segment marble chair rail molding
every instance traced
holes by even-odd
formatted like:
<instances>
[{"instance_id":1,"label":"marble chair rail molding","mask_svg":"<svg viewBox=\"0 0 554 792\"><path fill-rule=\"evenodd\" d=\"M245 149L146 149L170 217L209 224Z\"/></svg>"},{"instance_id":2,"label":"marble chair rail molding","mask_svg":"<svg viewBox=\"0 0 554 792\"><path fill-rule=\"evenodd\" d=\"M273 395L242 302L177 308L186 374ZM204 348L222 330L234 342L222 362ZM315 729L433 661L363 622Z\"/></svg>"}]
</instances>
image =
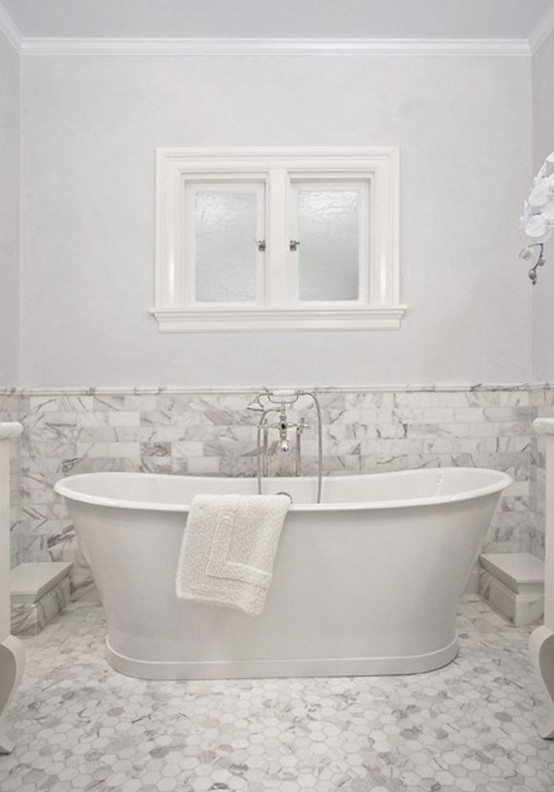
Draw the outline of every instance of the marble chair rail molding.
<instances>
[{"instance_id":1,"label":"marble chair rail molding","mask_svg":"<svg viewBox=\"0 0 554 792\"><path fill-rule=\"evenodd\" d=\"M0 390L0 420L19 420L24 428L19 457L12 459L12 564L45 560L73 562L72 581L74 592L90 584L90 572L79 551L71 521L60 498L52 490L56 481L67 475L100 471L139 471L193 475L256 476L256 414L245 409L261 386L240 388L25 388ZM483 547L483 552L529 552L541 558L544 544L544 451L541 438L530 431L533 418L554 415L554 387L548 384L348 387L313 387L321 404L323 428L323 468L326 475L380 472L426 467L464 466L493 468L508 473L514 480L499 502ZM303 438L303 475L314 475L317 458L316 432L307 430ZM271 453L269 475L290 475L293 458L287 453Z\"/></svg>"}]
</instances>

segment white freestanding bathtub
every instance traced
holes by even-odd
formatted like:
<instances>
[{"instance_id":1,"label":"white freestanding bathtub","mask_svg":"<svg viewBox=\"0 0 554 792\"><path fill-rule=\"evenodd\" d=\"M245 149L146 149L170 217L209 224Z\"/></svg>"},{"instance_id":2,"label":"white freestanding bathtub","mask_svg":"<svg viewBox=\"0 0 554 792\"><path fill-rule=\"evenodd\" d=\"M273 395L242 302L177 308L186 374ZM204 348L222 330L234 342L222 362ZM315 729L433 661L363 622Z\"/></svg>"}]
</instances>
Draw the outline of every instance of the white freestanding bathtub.
<instances>
[{"instance_id":1,"label":"white freestanding bathtub","mask_svg":"<svg viewBox=\"0 0 554 792\"><path fill-rule=\"evenodd\" d=\"M450 662L457 653L455 622L458 605L501 491L511 483L509 475L486 469L452 468L419 470L372 475L340 476L324 479L322 504L315 504L316 478L264 479L264 492L288 491L295 500L287 516L277 554L272 584L262 616L253 617L228 608L178 600L175 594L176 562L191 499L198 493L256 493L255 479L188 477L131 473L91 473L66 478L56 483L56 491L64 497L102 598L108 619L107 654L111 666L128 675L151 679L181 679L404 674L433 670Z\"/></svg>"}]
</instances>

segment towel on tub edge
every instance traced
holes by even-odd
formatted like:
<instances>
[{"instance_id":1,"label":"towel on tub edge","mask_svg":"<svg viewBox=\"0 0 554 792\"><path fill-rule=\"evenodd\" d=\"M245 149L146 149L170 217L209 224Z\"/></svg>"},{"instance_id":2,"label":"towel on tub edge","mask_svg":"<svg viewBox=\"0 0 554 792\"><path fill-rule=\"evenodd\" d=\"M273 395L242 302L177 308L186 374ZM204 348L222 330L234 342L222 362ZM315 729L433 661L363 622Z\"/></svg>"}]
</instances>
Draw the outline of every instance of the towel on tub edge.
<instances>
[{"instance_id":1,"label":"towel on tub edge","mask_svg":"<svg viewBox=\"0 0 554 792\"><path fill-rule=\"evenodd\" d=\"M237 608L251 615L258 615L263 611L266 595L272 580L273 565L279 539L290 501L287 495L262 495L244 496L232 495L197 495L192 502L182 540L177 567L176 584L176 597Z\"/></svg>"}]
</instances>

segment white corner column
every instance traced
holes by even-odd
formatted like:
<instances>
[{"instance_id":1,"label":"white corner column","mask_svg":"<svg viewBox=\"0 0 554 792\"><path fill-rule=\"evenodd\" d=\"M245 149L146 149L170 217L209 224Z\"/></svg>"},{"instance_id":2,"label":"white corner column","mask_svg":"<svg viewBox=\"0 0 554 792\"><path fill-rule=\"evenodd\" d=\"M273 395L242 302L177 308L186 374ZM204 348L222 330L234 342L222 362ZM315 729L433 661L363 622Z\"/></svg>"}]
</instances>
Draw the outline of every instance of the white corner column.
<instances>
[{"instance_id":1,"label":"white corner column","mask_svg":"<svg viewBox=\"0 0 554 792\"><path fill-rule=\"evenodd\" d=\"M554 419L544 418L536 418L532 425L535 433L545 436L546 448L545 522L545 579L544 602L545 610L544 625L535 629L530 638L529 647L532 660L543 682L547 695L547 706L549 710L547 720L539 735L545 739L554 739Z\"/></svg>"},{"instance_id":2,"label":"white corner column","mask_svg":"<svg viewBox=\"0 0 554 792\"><path fill-rule=\"evenodd\" d=\"M11 614L10 571L10 443L20 437L22 430L21 423L0 423L0 754L10 753L15 747L7 732L1 717L22 675L25 663L25 651L21 641L10 634Z\"/></svg>"}]
</instances>

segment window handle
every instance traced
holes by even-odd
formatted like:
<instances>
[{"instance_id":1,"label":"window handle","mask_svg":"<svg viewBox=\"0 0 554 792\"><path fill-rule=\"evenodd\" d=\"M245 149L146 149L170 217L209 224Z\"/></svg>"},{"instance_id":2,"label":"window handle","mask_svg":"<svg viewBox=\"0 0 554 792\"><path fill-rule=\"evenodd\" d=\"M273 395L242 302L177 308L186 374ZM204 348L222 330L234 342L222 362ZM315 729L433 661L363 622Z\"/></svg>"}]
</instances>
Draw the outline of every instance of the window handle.
<instances>
[{"instance_id":1,"label":"window handle","mask_svg":"<svg viewBox=\"0 0 554 792\"><path fill-rule=\"evenodd\" d=\"M290 251L296 251L301 243L297 240L290 240L289 243L289 247Z\"/></svg>"},{"instance_id":2,"label":"window handle","mask_svg":"<svg viewBox=\"0 0 554 792\"><path fill-rule=\"evenodd\" d=\"M266 241L264 240L259 240L256 242L258 251L263 252L266 250Z\"/></svg>"}]
</instances>

